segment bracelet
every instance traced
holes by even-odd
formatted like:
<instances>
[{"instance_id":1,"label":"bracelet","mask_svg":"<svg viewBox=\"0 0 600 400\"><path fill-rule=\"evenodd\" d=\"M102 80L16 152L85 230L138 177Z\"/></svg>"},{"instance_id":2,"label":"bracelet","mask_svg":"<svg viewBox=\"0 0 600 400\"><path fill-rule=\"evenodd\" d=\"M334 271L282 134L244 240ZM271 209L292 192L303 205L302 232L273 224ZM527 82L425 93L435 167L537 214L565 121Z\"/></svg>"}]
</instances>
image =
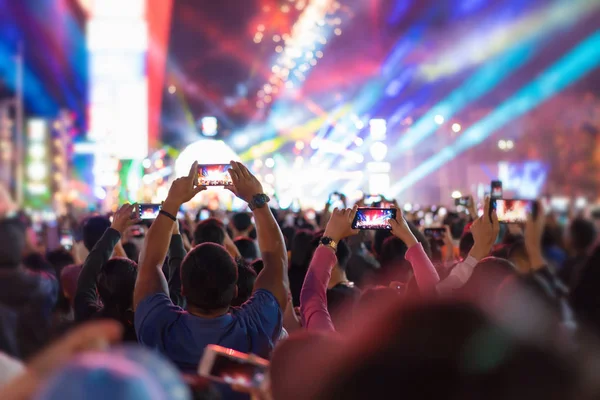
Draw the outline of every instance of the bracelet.
<instances>
[{"instance_id":1,"label":"bracelet","mask_svg":"<svg viewBox=\"0 0 600 400\"><path fill-rule=\"evenodd\" d=\"M170 213L166 211L161 209L159 212L159 216L161 214L167 217L173 221L174 222L175 222L177 221L176 217L171 214Z\"/></svg>"}]
</instances>

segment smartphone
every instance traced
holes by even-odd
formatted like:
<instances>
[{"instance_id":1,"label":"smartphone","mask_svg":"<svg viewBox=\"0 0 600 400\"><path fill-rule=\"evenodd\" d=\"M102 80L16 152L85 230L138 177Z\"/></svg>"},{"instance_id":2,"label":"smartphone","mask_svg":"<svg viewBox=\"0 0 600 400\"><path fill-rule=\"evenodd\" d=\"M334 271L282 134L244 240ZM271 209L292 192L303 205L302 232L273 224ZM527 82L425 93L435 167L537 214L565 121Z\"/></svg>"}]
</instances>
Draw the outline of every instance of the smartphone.
<instances>
[{"instance_id":1,"label":"smartphone","mask_svg":"<svg viewBox=\"0 0 600 400\"><path fill-rule=\"evenodd\" d=\"M221 383L240 385L251 388L256 388L260 387L268 373L269 362L259 357L250 355L216 345L208 345L205 349L198 368L199 375Z\"/></svg>"},{"instance_id":2,"label":"smartphone","mask_svg":"<svg viewBox=\"0 0 600 400\"><path fill-rule=\"evenodd\" d=\"M332 210L336 208L340 209L345 208L345 204L343 198L343 196L339 193L335 192L330 195L329 199L329 203L331 207Z\"/></svg>"},{"instance_id":3,"label":"smartphone","mask_svg":"<svg viewBox=\"0 0 600 400\"><path fill-rule=\"evenodd\" d=\"M424 230L424 234L427 238L432 239L443 242L446 234L446 229L442 227L443 228L425 228Z\"/></svg>"},{"instance_id":4,"label":"smartphone","mask_svg":"<svg viewBox=\"0 0 600 400\"><path fill-rule=\"evenodd\" d=\"M375 204L376 203L380 203L383 199L381 195L365 195L364 204L367 206L371 206Z\"/></svg>"},{"instance_id":5,"label":"smartphone","mask_svg":"<svg viewBox=\"0 0 600 400\"><path fill-rule=\"evenodd\" d=\"M73 248L74 242L73 236L71 232L67 230L62 230L60 233L60 246L66 250L69 251Z\"/></svg>"},{"instance_id":6,"label":"smartphone","mask_svg":"<svg viewBox=\"0 0 600 400\"><path fill-rule=\"evenodd\" d=\"M465 196L455 199L455 206L471 207L471 200L470 196Z\"/></svg>"},{"instance_id":7,"label":"smartphone","mask_svg":"<svg viewBox=\"0 0 600 400\"><path fill-rule=\"evenodd\" d=\"M210 218L210 211L207 209L202 209L199 214L199 220L202 221L206 220Z\"/></svg>"},{"instance_id":8,"label":"smartphone","mask_svg":"<svg viewBox=\"0 0 600 400\"><path fill-rule=\"evenodd\" d=\"M230 175L228 171L231 167L231 164L210 164L206 165L198 165L198 184L202 186L230 186L233 184Z\"/></svg>"},{"instance_id":9,"label":"smartphone","mask_svg":"<svg viewBox=\"0 0 600 400\"><path fill-rule=\"evenodd\" d=\"M509 199L497 199L493 202L493 206L496 211L498 218L498 222L506 224L525 223L529 214L533 214L534 219L537 215L537 203L533 200Z\"/></svg>"},{"instance_id":10,"label":"smartphone","mask_svg":"<svg viewBox=\"0 0 600 400\"><path fill-rule=\"evenodd\" d=\"M138 204L139 214L139 218L143 220L153 220L157 218L161 208L161 204L154 203L152 204Z\"/></svg>"},{"instance_id":11,"label":"smartphone","mask_svg":"<svg viewBox=\"0 0 600 400\"><path fill-rule=\"evenodd\" d=\"M496 180L491 182L491 188L490 197L493 199L501 199L503 195L502 181Z\"/></svg>"},{"instance_id":12,"label":"smartphone","mask_svg":"<svg viewBox=\"0 0 600 400\"><path fill-rule=\"evenodd\" d=\"M352 224L352 229L371 230L391 230L391 226L388 221L391 219L395 219L398 211L394 208L361 207L362 208L358 208L357 212Z\"/></svg>"}]
</instances>

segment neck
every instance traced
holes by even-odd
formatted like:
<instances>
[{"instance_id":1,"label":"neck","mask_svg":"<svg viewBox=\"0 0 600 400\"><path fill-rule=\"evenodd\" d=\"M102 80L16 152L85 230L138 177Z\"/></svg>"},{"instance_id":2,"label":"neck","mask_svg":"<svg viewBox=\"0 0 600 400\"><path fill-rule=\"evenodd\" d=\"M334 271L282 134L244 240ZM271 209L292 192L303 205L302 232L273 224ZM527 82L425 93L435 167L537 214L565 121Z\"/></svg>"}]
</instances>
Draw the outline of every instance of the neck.
<instances>
[{"instance_id":1,"label":"neck","mask_svg":"<svg viewBox=\"0 0 600 400\"><path fill-rule=\"evenodd\" d=\"M348 280L345 272L338 267L334 267L332 271L330 281L329 279L328 289L330 289L343 282L347 282Z\"/></svg>"},{"instance_id":2,"label":"neck","mask_svg":"<svg viewBox=\"0 0 600 400\"><path fill-rule=\"evenodd\" d=\"M210 311L202 309L191 304L187 304L187 311L191 314L198 317L207 318L217 318L222 316L228 313L229 307L219 309Z\"/></svg>"}]
</instances>

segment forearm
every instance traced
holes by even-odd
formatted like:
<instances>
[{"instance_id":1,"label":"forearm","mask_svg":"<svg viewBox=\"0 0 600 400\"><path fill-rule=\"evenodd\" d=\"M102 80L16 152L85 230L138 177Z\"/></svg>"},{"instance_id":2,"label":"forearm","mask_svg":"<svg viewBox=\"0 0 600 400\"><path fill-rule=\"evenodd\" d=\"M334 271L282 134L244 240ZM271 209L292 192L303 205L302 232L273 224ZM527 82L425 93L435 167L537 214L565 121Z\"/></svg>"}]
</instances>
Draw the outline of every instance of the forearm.
<instances>
[{"instance_id":1,"label":"forearm","mask_svg":"<svg viewBox=\"0 0 600 400\"><path fill-rule=\"evenodd\" d=\"M134 292L134 308L146 297L151 294L159 292L168 293L167 282L161 269L168 251L174 222L168 217L160 213L148 231L144 243L143 249L140 255L140 260L137 280ZM162 206L162 210L172 215L175 215L181 205L167 199Z\"/></svg>"},{"instance_id":2,"label":"forearm","mask_svg":"<svg viewBox=\"0 0 600 400\"><path fill-rule=\"evenodd\" d=\"M325 246L319 246L316 251L310 264L300 295L301 311L303 322L303 326L308 330L316 330L335 331L330 315L327 308L327 286L331 276L331 271L337 261L334 250Z\"/></svg>"},{"instance_id":3,"label":"forearm","mask_svg":"<svg viewBox=\"0 0 600 400\"><path fill-rule=\"evenodd\" d=\"M451 293L452 291L461 287L468 281L472 274L478 262L478 260L471 256L469 256L463 261L454 267L448 277L438 284L436 288L437 288L438 293L442 294Z\"/></svg>"},{"instance_id":4,"label":"forearm","mask_svg":"<svg viewBox=\"0 0 600 400\"><path fill-rule=\"evenodd\" d=\"M417 242L412 244L406 253L405 258L411 263L416 281L420 291L427 294L436 294L436 286L439 281L439 276L431 261L425 252L421 244Z\"/></svg>"},{"instance_id":5,"label":"forearm","mask_svg":"<svg viewBox=\"0 0 600 400\"><path fill-rule=\"evenodd\" d=\"M79 276L77 286L77 290L75 298L75 313L76 319L81 319L86 317L84 313L90 303L95 303L97 299L96 285L97 277L105 263L109 260L116 244L120 239L121 236L119 232L109 227L86 258Z\"/></svg>"}]
</instances>

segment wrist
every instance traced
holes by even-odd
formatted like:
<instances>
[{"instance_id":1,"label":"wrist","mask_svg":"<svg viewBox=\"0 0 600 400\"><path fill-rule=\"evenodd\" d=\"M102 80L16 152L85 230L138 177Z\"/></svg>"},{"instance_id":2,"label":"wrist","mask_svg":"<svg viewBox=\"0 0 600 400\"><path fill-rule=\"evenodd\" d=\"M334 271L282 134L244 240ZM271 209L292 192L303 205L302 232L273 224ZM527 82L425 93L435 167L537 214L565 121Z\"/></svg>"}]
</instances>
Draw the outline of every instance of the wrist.
<instances>
[{"instance_id":1,"label":"wrist","mask_svg":"<svg viewBox=\"0 0 600 400\"><path fill-rule=\"evenodd\" d=\"M405 244L409 249L418 243L418 241L412 232L407 232L398 236Z\"/></svg>"},{"instance_id":2,"label":"wrist","mask_svg":"<svg viewBox=\"0 0 600 400\"><path fill-rule=\"evenodd\" d=\"M474 258L478 261L479 261L487 256L488 256L490 250L489 247L479 246L475 244L469 253L469 257L470 256Z\"/></svg>"},{"instance_id":3,"label":"wrist","mask_svg":"<svg viewBox=\"0 0 600 400\"><path fill-rule=\"evenodd\" d=\"M323 237L328 237L330 238L337 243L342 239L340 236L340 235L333 233L330 232L326 229L324 233L323 232Z\"/></svg>"},{"instance_id":4,"label":"wrist","mask_svg":"<svg viewBox=\"0 0 600 400\"><path fill-rule=\"evenodd\" d=\"M173 215L176 215L180 208L182 203L179 201L175 199L168 197L167 198L162 204L161 209Z\"/></svg>"}]
</instances>

